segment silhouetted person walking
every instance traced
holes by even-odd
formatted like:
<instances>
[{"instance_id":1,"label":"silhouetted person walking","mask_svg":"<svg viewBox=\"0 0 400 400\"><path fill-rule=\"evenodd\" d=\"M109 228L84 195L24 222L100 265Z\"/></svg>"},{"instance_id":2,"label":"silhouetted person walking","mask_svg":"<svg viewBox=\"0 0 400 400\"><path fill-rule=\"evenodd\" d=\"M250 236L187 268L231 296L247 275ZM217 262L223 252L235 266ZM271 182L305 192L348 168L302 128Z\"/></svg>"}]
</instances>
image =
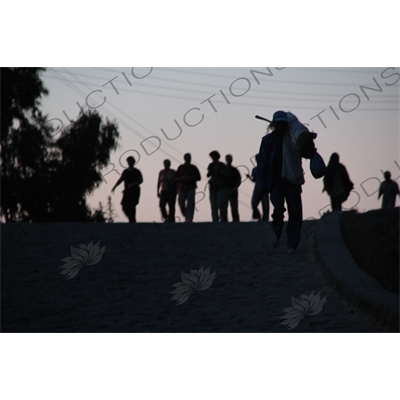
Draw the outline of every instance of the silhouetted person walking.
<instances>
[{"instance_id":1,"label":"silhouetted person walking","mask_svg":"<svg viewBox=\"0 0 400 400\"><path fill-rule=\"evenodd\" d=\"M226 155L226 162L229 173L228 184L227 183L228 195L228 207L231 206L232 220L234 222L239 222L240 218L238 208L238 189L241 184L241 175L238 169L232 166L233 158L231 155Z\"/></svg>"},{"instance_id":2,"label":"silhouetted person walking","mask_svg":"<svg viewBox=\"0 0 400 400\"><path fill-rule=\"evenodd\" d=\"M185 222L189 223L193 222L195 207L195 197L197 186L197 182L201 180L201 176L199 171L197 167L191 164L191 154L188 153L184 155L185 164L180 165L176 173L176 180L178 187L178 201L182 214L185 218Z\"/></svg>"},{"instance_id":3,"label":"silhouetted person walking","mask_svg":"<svg viewBox=\"0 0 400 400\"><path fill-rule=\"evenodd\" d=\"M213 151L209 155L213 161L208 167L207 177L211 179L209 181L210 195L210 199L212 215L212 222L227 222L228 196L228 181L230 176L229 171L226 165L219 161L220 155L217 151Z\"/></svg>"},{"instance_id":4,"label":"silhouetted person walking","mask_svg":"<svg viewBox=\"0 0 400 400\"><path fill-rule=\"evenodd\" d=\"M291 113L289 122L289 114L283 111L279 111L274 114L272 122L269 127L272 132L263 137L259 153L259 162L257 168L257 181L256 190L259 196L265 193L270 193L270 198L274 208L272 216L272 228L276 236L271 243L273 248L276 248L279 244L284 225L285 200L288 208L287 241L289 255L293 253L298 247L300 241L303 215L301 193L304 182L304 172L301 165L301 153L291 129L290 125L294 126L297 131L303 131L308 132L307 128L298 122L297 118Z\"/></svg>"},{"instance_id":5,"label":"silhouetted person walking","mask_svg":"<svg viewBox=\"0 0 400 400\"><path fill-rule=\"evenodd\" d=\"M255 185L253 190L253 194L251 200L251 206L253 211L252 218L259 221L269 221L269 197L268 193L259 193L257 189L257 166L252 171L251 175L246 175ZM262 217L258 208L260 201L262 206ZM255 158L258 165L259 157L258 153Z\"/></svg>"},{"instance_id":6,"label":"silhouetted person walking","mask_svg":"<svg viewBox=\"0 0 400 400\"><path fill-rule=\"evenodd\" d=\"M157 195L160 200L159 204L162 216L165 222L175 222L175 208L177 191L176 184L176 171L171 169L171 164L170 160L164 160L164 169L160 171L158 179L157 188ZM167 210L167 204L168 206L168 213Z\"/></svg>"},{"instance_id":7,"label":"silhouetted person walking","mask_svg":"<svg viewBox=\"0 0 400 400\"><path fill-rule=\"evenodd\" d=\"M385 181L380 184L379 194L378 199L383 196L382 203L382 208L394 208L396 203L396 198L399 193L399 187L397 183L391 179L391 174L388 170L384 174Z\"/></svg>"},{"instance_id":8,"label":"silhouetted person walking","mask_svg":"<svg viewBox=\"0 0 400 400\"><path fill-rule=\"evenodd\" d=\"M325 176L323 181L324 183L324 187L323 192L326 191L330 197L331 201L331 206L333 211L342 211L342 205L348 198L350 194L354 187L353 183L350 180L349 175L345 167L339 161L339 156L337 153L333 153L328 164Z\"/></svg>"},{"instance_id":9,"label":"silhouetted person walking","mask_svg":"<svg viewBox=\"0 0 400 400\"><path fill-rule=\"evenodd\" d=\"M131 223L136 223L136 206L138 205L140 196L140 186L143 182L143 178L141 173L138 169L134 168L136 161L133 157L128 157L127 162L129 167L124 170L120 178L116 183L112 190L113 193L117 187L124 181L125 187L123 193L123 197L121 202L122 208Z\"/></svg>"}]
</instances>

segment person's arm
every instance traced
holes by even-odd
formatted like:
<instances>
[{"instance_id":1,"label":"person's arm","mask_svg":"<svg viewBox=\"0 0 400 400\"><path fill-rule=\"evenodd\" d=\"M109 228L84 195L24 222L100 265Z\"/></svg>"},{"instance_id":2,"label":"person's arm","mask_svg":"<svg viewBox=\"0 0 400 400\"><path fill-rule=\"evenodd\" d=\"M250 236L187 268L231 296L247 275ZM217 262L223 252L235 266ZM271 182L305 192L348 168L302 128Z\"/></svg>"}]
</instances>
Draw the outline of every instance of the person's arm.
<instances>
[{"instance_id":1,"label":"person's arm","mask_svg":"<svg viewBox=\"0 0 400 400\"><path fill-rule=\"evenodd\" d=\"M345 187L346 191L349 193L353 190L354 186L354 185L351 181L348 173L346 168L342 165L341 167L343 179L344 179Z\"/></svg>"},{"instance_id":2,"label":"person's arm","mask_svg":"<svg viewBox=\"0 0 400 400\"><path fill-rule=\"evenodd\" d=\"M182 170L181 166L179 166L175 176L175 181L177 181L178 182L183 180L182 171Z\"/></svg>"},{"instance_id":3,"label":"person's arm","mask_svg":"<svg viewBox=\"0 0 400 400\"><path fill-rule=\"evenodd\" d=\"M195 168L194 166L195 176L194 178L196 182L199 181L201 181L201 175L199 170L196 166Z\"/></svg>"},{"instance_id":4,"label":"person's arm","mask_svg":"<svg viewBox=\"0 0 400 400\"><path fill-rule=\"evenodd\" d=\"M237 190L240 186L242 182L242 178L240 173L238 169L236 169L236 174L237 178L236 182L237 184L236 183L236 188Z\"/></svg>"},{"instance_id":5,"label":"person's arm","mask_svg":"<svg viewBox=\"0 0 400 400\"><path fill-rule=\"evenodd\" d=\"M138 182L137 180L134 184L135 186L139 186L144 182L143 177L140 171L138 171L139 175L139 177Z\"/></svg>"},{"instance_id":6,"label":"person's arm","mask_svg":"<svg viewBox=\"0 0 400 400\"><path fill-rule=\"evenodd\" d=\"M209 164L209 165L207 169L207 178L210 178L212 176L213 172L213 163Z\"/></svg>"},{"instance_id":7,"label":"person's arm","mask_svg":"<svg viewBox=\"0 0 400 400\"><path fill-rule=\"evenodd\" d=\"M328 192L327 189L327 174L325 174L325 176L323 178L323 188L322 193L327 192Z\"/></svg>"},{"instance_id":8,"label":"person's arm","mask_svg":"<svg viewBox=\"0 0 400 400\"><path fill-rule=\"evenodd\" d=\"M383 186L384 182L382 182L379 189L378 200L380 199L383 194Z\"/></svg>"},{"instance_id":9,"label":"person's arm","mask_svg":"<svg viewBox=\"0 0 400 400\"><path fill-rule=\"evenodd\" d=\"M398 194L400 197L400 193L399 186L396 182L392 180L393 192L393 193L395 199Z\"/></svg>"},{"instance_id":10,"label":"person's arm","mask_svg":"<svg viewBox=\"0 0 400 400\"><path fill-rule=\"evenodd\" d=\"M256 181L255 176L255 172L257 167L256 167L252 169L251 174L252 175L246 174L246 176L249 180L250 179L251 182L255 183Z\"/></svg>"},{"instance_id":11,"label":"person's arm","mask_svg":"<svg viewBox=\"0 0 400 400\"><path fill-rule=\"evenodd\" d=\"M124 171L121 176L112 189L111 192L114 192L117 187L123 182L125 177L124 176Z\"/></svg>"},{"instance_id":12,"label":"person's arm","mask_svg":"<svg viewBox=\"0 0 400 400\"><path fill-rule=\"evenodd\" d=\"M161 177L162 171L160 171L157 184L157 197L160 197L160 191L161 181Z\"/></svg>"},{"instance_id":13,"label":"person's arm","mask_svg":"<svg viewBox=\"0 0 400 400\"><path fill-rule=\"evenodd\" d=\"M197 167L193 165L192 164L190 168L187 173L187 174L184 178L186 182L189 182L196 183L196 182L201 180L201 176L199 171Z\"/></svg>"}]
</instances>

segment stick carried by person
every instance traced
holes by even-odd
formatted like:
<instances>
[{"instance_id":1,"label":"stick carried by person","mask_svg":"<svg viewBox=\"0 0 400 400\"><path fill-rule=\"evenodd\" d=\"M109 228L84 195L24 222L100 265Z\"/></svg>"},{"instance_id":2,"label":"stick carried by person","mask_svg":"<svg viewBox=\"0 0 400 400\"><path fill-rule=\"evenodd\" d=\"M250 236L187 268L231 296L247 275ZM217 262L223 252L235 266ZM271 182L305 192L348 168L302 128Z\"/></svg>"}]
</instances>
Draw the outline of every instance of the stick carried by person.
<instances>
[{"instance_id":1,"label":"stick carried by person","mask_svg":"<svg viewBox=\"0 0 400 400\"><path fill-rule=\"evenodd\" d=\"M256 115L255 118L258 119L271 123L272 121L269 120L263 117Z\"/></svg>"}]
</instances>

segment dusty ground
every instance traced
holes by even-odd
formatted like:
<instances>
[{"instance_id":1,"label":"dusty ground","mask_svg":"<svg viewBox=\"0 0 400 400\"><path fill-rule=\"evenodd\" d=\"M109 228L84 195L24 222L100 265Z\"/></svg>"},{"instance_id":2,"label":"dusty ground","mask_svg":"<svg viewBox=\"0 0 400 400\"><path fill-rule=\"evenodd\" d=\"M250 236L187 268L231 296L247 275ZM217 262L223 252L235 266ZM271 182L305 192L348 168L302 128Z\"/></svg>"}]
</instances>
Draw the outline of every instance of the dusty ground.
<instances>
[{"instance_id":1,"label":"dusty ground","mask_svg":"<svg viewBox=\"0 0 400 400\"><path fill-rule=\"evenodd\" d=\"M301 244L296 254L288 255L284 245L273 251L269 245L272 236L269 224L261 223L215 224L102 224L14 224L2 225L2 301L1 330L5 332L286 332L280 317L289 314L293 296L297 305L313 293L322 292L320 299L314 297L314 315L306 315L306 307L297 311L297 324L293 321L290 332L382 332L386 329L360 313L350 304L345 303L328 288L313 253L314 222L305 222ZM74 252L77 264L82 266L77 275L66 281L59 267L66 264L71 256L71 246L77 249L89 245L92 241L106 247L104 255L95 250L90 259L95 265L83 265L84 248ZM179 306L170 292L180 287L182 291ZM208 276L204 271L201 267L210 268ZM315 304L325 297L326 303ZM200 281L192 277L200 273Z\"/></svg>"}]
</instances>

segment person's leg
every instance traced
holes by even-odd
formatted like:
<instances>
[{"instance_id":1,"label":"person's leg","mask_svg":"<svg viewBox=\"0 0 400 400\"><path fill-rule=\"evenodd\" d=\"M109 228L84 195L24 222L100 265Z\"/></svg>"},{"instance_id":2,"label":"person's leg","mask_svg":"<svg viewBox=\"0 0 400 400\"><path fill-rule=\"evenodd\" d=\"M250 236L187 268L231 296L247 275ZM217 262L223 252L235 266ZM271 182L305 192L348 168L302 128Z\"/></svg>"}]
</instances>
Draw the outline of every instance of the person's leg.
<instances>
[{"instance_id":1,"label":"person's leg","mask_svg":"<svg viewBox=\"0 0 400 400\"><path fill-rule=\"evenodd\" d=\"M335 198L331 196L330 195L331 208L333 212L335 209L335 200L334 200Z\"/></svg>"},{"instance_id":2,"label":"person's leg","mask_svg":"<svg viewBox=\"0 0 400 400\"><path fill-rule=\"evenodd\" d=\"M261 198L262 208L263 214L262 221L268 221L269 219L269 196L270 195L266 194Z\"/></svg>"},{"instance_id":3,"label":"person's leg","mask_svg":"<svg viewBox=\"0 0 400 400\"><path fill-rule=\"evenodd\" d=\"M286 192L286 200L288 209L288 213L289 219L286 232L287 232L287 243L289 249L297 249L300 243L302 224L303 220L302 201L301 195L302 191L301 186L297 185L288 185Z\"/></svg>"},{"instance_id":4,"label":"person's leg","mask_svg":"<svg viewBox=\"0 0 400 400\"><path fill-rule=\"evenodd\" d=\"M227 192L227 217L229 213L229 207L231 210L232 216L233 216L232 199L233 191L232 189L228 189Z\"/></svg>"},{"instance_id":5,"label":"person's leg","mask_svg":"<svg viewBox=\"0 0 400 400\"><path fill-rule=\"evenodd\" d=\"M132 217L132 207L133 201L132 196L130 196L125 192L123 196L123 198L121 202L122 208L123 211L127 218L128 218L129 222L133 222L134 217Z\"/></svg>"},{"instance_id":6,"label":"person's leg","mask_svg":"<svg viewBox=\"0 0 400 400\"><path fill-rule=\"evenodd\" d=\"M332 211L340 211L342 210L343 196L339 195L338 196L332 197L331 198L331 203Z\"/></svg>"},{"instance_id":7,"label":"person's leg","mask_svg":"<svg viewBox=\"0 0 400 400\"><path fill-rule=\"evenodd\" d=\"M132 205L131 211L130 214L131 214L130 217L130 222L132 223L136 223L136 204Z\"/></svg>"},{"instance_id":8,"label":"person's leg","mask_svg":"<svg viewBox=\"0 0 400 400\"><path fill-rule=\"evenodd\" d=\"M215 222L219 222L218 205L217 203L218 199L218 191L210 188L210 203L211 207L212 221Z\"/></svg>"},{"instance_id":9,"label":"person's leg","mask_svg":"<svg viewBox=\"0 0 400 400\"><path fill-rule=\"evenodd\" d=\"M272 216L272 220L271 225L274 233L275 233L277 241L279 242L282 232L284 224L284 215L286 208L284 207L285 193L284 189L279 187L275 187L271 192L270 198L272 204L274 208Z\"/></svg>"},{"instance_id":10,"label":"person's leg","mask_svg":"<svg viewBox=\"0 0 400 400\"><path fill-rule=\"evenodd\" d=\"M261 215L258 209L258 206L260 201L258 192L257 192L254 188L253 193L251 200L251 206L253 211L252 218L256 220L260 220L261 219Z\"/></svg>"},{"instance_id":11,"label":"person's leg","mask_svg":"<svg viewBox=\"0 0 400 400\"><path fill-rule=\"evenodd\" d=\"M236 189L230 192L230 203L231 207L232 217L233 222L239 222L240 220L238 208L238 190Z\"/></svg>"},{"instance_id":12,"label":"person's leg","mask_svg":"<svg viewBox=\"0 0 400 400\"><path fill-rule=\"evenodd\" d=\"M187 210L186 207L187 191L180 191L178 197L178 201L182 216L186 218L186 214Z\"/></svg>"},{"instance_id":13,"label":"person's leg","mask_svg":"<svg viewBox=\"0 0 400 400\"><path fill-rule=\"evenodd\" d=\"M337 211L342 211L342 204L343 204L345 200L344 197L346 196L342 195L340 196L338 196L336 206Z\"/></svg>"},{"instance_id":14,"label":"person's leg","mask_svg":"<svg viewBox=\"0 0 400 400\"><path fill-rule=\"evenodd\" d=\"M130 213L129 209L126 204L122 204L122 209L124 213L130 222Z\"/></svg>"},{"instance_id":15,"label":"person's leg","mask_svg":"<svg viewBox=\"0 0 400 400\"><path fill-rule=\"evenodd\" d=\"M127 217L129 221L129 222L134 223L136 222L136 206L137 205L124 203L122 209L123 207L123 211Z\"/></svg>"},{"instance_id":16,"label":"person's leg","mask_svg":"<svg viewBox=\"0 0 400 400\"><path fill-rule=\"evenodd\" d=\"M168 196L167 192L163 191L160 194L160 204L159 204L162 216L162 217L165 221L168 220L168 214L166 208L167 201L168 199L167 194Z\"/></svg>"},{"instance_id":17,"label":"person's leg","mask_svg":"<svg viewBox=\"0 0 400 400\"><path fill-rule=\"evenodd\" d=\"M228 198L229 194L228 189L223 188L218 190L217 201L217 206L219 211L220 219L221 222L228 222Z\"/></svg>"},{"instance_id":18,"label":"person's leg","mask_svg":"<svg viewBox=\"0 0 400 400\"><path fill-rule=\"evenodd\" d=\"M186 218L186 222L190 223L193 222L195 209L195 196L196 190L194 189L187 191L187 203Z\"/></svg>"},{"instance_id":19,"label":"person's leg","mask_svg":"<svg viewBox=\"0 0 400 400\"><path fill-rule=\"evenodd\" d=\"M175 210L176 198L176 194L174 191L170 191L169 193L168 191L168 199L169 215L168 220L171 222L175 222Z\"/></svg>"},{"instance_id":20,"label":"person's leg","mask_svg":"<svg viewBox=\"0 0 400 400\"><path fill-rule=\"evenodd\" d=\"M138 205L140 201L141 192L139 187L138 193L137 191L134 196L134 200L132 206L132 222L137 222L136 219L136 208Z\"/></svg>"}]
</instances>

